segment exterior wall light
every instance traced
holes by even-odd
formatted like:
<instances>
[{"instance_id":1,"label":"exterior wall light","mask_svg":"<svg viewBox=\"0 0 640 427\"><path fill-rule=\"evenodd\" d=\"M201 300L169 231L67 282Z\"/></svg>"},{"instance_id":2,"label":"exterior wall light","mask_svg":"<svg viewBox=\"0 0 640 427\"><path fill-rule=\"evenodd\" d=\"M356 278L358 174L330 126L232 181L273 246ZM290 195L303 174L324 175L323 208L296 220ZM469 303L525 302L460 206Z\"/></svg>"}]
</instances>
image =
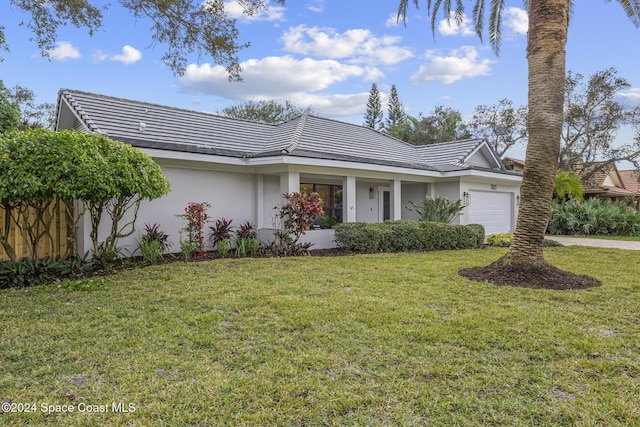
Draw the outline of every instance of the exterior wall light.
<instances>
[{"instance_id":1,"label":"exterior wall light","mask_svg":"<svg viewBox=\"0 0 640 427\"><path fill-rule=\"evenodd\" d=\"M469 205L470 203L470 196L469 192L463 192L463 201L465 205Z\"/></svg>"},{"instance_id":2,"label":"exterior wall light","mask_svg":"<svg viewBox=\"0 0 640 427\"><path fill-rule=\"evenodd\" d=\"M369 193L369 199L374 199L375 197L375 190L371 187L370 186Z\"/></svg>"},{"instance_id":3,"label":"exterior wall light","mask_svg":"<svg viewBox=\"0 0 640 427\"><path fill-rule=\"evenodd\" d=\"M520 195L517 195L516 198L516 205L519 206L520 206Z\"/></svg>"}]
</instances>

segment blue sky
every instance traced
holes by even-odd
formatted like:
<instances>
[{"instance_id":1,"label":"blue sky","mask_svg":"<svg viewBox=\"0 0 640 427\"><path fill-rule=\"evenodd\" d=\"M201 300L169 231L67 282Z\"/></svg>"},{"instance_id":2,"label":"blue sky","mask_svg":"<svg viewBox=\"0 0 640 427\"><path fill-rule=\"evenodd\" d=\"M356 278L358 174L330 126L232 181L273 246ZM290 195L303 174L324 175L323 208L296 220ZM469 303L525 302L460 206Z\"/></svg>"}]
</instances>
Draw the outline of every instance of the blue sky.
<instances>
[{"instance_id":1,"label":"blue sky","mask_svg":"<svg viewBox=\"0 0 640 427\"><path fill-rule=\"evenodd\" d=\"M242 15L238 3L225 3L229 13L237 15L241 41L249 41L252 45L240 53L244 82L228 82L226 72L207 57L192 57L184 76L176 77L160 60L165 47L152 45L148 21L134 19L115 3L105 12L104 28L92 37L72 26L60 29L57 47L49 60L40 56L37 46L29 41L30 32L18 23L28 18L7 2L1 2L0 13L10 48L0 65L0 77L6 86L21 85L33 89L42 101L55 102L59 88L70 88L193 110L212 112L242 101L260 97L290 101L301 106L311 106L318 115L361 124L371 84L376 81L382 93L384 106L390 86L394 83L408 114L430 113L437 104L460 110L464 118L470 118L476 105L495 103L502 98L511 98L517 106L526 104L527 89L526 42L527 17L520 1L508 2L503 21L503 40L500 56L496 57L487 43L483 44L468 25L450 27L443 21L438 23L434 40L425 10L410 8L406 26L396 24L397 1L372 1L290 0L285 6L271 5L269 10L251 18ZM630 106L640 105L640 76L637 52L640 34L616 2L576 2L567 49L567 69L587 75L614 66L633 86L619 96ZM506 154L523 158L525 149L520 147ZM622 132L620 138L630 138L631 132Z\"/></svg>"}]
</instances>

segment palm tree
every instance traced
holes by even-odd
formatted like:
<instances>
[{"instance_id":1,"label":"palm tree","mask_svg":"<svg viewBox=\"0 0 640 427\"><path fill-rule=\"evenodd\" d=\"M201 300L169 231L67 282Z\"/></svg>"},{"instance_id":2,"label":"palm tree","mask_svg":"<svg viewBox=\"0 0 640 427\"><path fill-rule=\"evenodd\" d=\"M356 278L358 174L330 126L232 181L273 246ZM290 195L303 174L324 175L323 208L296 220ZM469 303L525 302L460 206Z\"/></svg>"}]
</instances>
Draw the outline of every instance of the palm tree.
<instances>
[{"instance_id":1,"label":"palm tree","mask_svg":"<svg viewBox=\"0 0 640 427\"><path fill-rule=\"evenodd\" d=\"M528 66L528 105L529 111L527 127L529 135L521 193L521 201L515 233L508 253L501 261L502 265L508 265L511 269L520 267L527 268L547 265L542 252L544 235L551 212L551 201L559 153L562 128L567 35L573 0L524 0L529 16L527 52ZM431 30L435 33L437 12L444 11L447 17L452 16L459 24L463 18L465 1L457 0L453 6L451 0L427 0L427 8L431 18ZM505 0L491 0L489 4L489 37L492 48L498 55L501 41L500 25ZM476 32L482 40L484 30L486 0L473 0L472 14ZM637 27L640 23L640 3L636 0L618 0L627 15ZM405 20L409 0L400 0L397 18ZM414 5L419 8L419 0L413 0Z\"/></svg>"},{"instance_id":2,"label":"palm tree","mask_svg":"<svg viewBox=\"0 0 640 427\"><path fill-rule=\"evenodd\" d=\"M555 178L554 191L557 198L561 201L568 197L582 200L583 196L583 189L581 184L581 180L579 175L573 171L564 171L556 174Z\"/></svg>"}]
</instances>

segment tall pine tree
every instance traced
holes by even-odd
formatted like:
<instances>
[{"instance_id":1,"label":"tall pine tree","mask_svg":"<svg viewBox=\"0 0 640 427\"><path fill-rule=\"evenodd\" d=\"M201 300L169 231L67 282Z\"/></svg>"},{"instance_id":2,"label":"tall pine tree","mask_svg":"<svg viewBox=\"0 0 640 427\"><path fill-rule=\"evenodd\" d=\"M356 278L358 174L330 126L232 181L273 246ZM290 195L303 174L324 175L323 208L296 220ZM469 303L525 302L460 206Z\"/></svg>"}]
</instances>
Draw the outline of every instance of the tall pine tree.
<instances>
[{"instance_id":1,"label":"tall pine tree","mask_svg":"<svg viewBox=\"0 0 640 427\"><path fill-rule=\"evenodd\" d=\"M408 127L407 116L404 109L404 106L398 97L396 86L392 85L387 107L387 116L384 128L387 133L402 140L409 129Z\"/></svg>"},{"instance_id":2,"label":"tall pine tree","mask_svg":"<svg viewBox=\"0 0 640 427\"><path fill-rule=\"evenodd\" d=\"M364 116L364 125L373 129L380 130L382 129L383 117L382 105L381 103L380 94L377 85L374 81L371 88L367 104L367 108L366 112Z\"/></svg>"},{"instance_id":3,"label":"tall pine tree","mask_svg":"<svg viewBox=\"0 0 640 427\"><path fill-rule=\"evenodd\" d=\"M404 106L400 100L399 101L397 90L395 85L392 85L390 94L387 106L388 117L385 121L385 129L389 130L399 126L403 125L407 118L405 111Z\"/></svg>"}]
</instances>

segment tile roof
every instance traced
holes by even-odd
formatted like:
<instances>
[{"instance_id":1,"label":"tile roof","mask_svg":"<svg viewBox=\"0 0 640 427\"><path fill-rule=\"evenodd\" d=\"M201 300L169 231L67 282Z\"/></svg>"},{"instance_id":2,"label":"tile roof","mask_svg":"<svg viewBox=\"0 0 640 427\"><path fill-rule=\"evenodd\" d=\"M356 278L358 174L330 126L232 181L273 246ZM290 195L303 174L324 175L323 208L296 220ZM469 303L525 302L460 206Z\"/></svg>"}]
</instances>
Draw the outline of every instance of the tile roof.
<instances>
[{"instance_id":1,"label":"tile roof","mask_svg":"<svg viewBox=\"0 0 640 427\"><path fill-rule=\"evenodd\" d=\"M238 119L207 113L193 111L65 89L59 92L59 103L65 102L87 129L139 147L214 154L237 157L256 157L282 155L351 161L440 171L469 169L474 168L464 162L481 147L489 147L484 141L475 139L422 146L415 146L364 126L352 124L306 114L276 125ZM495 160L495 172L507 173L499 162Z\"/></svg>"},{"instance_id":2,"label":"tile roof","mask_svg":"<svg viewBox=\"0 0 640 427\"><path fill-rule=\"evenodd\" d=\"M640 184L639 180L640 176L639 172L636 170L620 170L618 172L623 184L625 189L637 194L640 194Z\"/></svg>"}]
</instances>

